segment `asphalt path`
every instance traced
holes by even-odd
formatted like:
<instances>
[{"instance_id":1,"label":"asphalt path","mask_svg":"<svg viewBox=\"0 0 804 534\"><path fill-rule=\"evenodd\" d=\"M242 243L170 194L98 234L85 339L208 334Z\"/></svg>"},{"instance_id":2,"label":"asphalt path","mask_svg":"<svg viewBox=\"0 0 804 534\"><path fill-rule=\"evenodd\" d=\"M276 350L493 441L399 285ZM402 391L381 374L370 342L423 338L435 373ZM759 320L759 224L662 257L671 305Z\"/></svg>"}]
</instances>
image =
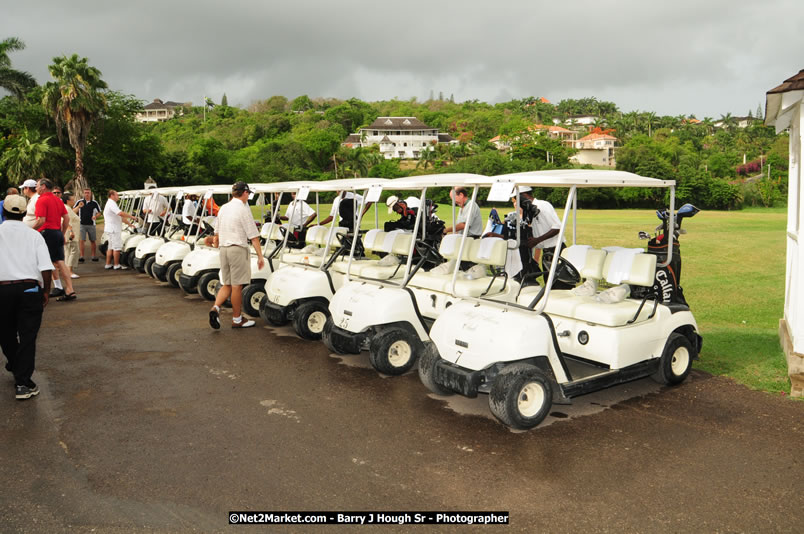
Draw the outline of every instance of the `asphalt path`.
<instances>
[{"instance_id":1,"label":"asphalt path","mask_svg":"<svg viewBox=\"0 0 804 534\"><path fill-rule=\"evenodd\" d=\"M491 417L485 399L439 398L429 395L414 372L401 377L382 377L369 366L367 356L337 357L321 343L303 341L289 328L258 327L241 331L229 329L230 311L223 312L224 329L212 331L206 322L210 303L133 272L104 271L99 263L80 265L77 301L49 303L39 338L35 379L43 391L34 399L16 402L10 375L0 405L0 532L200 532L237 531L306 532L352 530L471 532L479 528L455 525L304 526L228 526L228 511L509 511L510 523L497 531L536 532L801 532L804 503L804 403L749 390L728 379L694 371L683 385L666 389L646 379L574 400L573 406L556 406L544 424L529 432L512 432Z\"/></svg>"}]
</instances>

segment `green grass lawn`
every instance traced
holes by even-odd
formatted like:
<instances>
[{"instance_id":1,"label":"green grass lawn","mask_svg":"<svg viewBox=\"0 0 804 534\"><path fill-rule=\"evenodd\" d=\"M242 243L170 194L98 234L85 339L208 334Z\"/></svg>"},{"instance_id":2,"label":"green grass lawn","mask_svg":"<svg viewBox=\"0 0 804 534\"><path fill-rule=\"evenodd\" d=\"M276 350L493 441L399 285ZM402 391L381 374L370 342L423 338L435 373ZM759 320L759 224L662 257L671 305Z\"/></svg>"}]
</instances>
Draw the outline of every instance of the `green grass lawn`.
<instances>
[{"instance_id":1,"label":"green grass lawn","mask_svg":"<svg viewBox=\"0 0 804 534\"><path fill-rule=\"evenodd\" d=\"M778 323L783 314L784 294L786 208L767 209L749 209L731 212L703 211L683 223L688 233L681 236L683 266L681 283L704 340L700 361L695 363L695 367L714 374L728 376L752 388L773 392L790 392L785 359L778 339ZM640 229L651 233L659 222L653 210L579 210L578 242L599 247L616 245L630 247L644 247L647 243L637 238ZM375 210L371 208L364 218L363 229L374 228ZM439 216L451 226L450 207L442 204L438 211ZM382 204L376 214L380 225L391 218ZM319 211L322 217L328 215L330 206L321 204ZM485 224L490 207L481 210ZM504 215L511 207L501 205L500 214ZM564 210L557 209L560 218Z\"/></svg>"}]
</instances>

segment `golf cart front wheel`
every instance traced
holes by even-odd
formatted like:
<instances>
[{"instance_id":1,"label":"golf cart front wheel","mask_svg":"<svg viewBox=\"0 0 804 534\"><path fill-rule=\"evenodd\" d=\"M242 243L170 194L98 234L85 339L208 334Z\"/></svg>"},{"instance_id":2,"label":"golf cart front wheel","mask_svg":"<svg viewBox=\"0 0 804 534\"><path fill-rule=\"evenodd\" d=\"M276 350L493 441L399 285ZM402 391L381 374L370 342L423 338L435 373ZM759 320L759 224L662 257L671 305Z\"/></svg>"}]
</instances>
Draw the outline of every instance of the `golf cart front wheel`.
<instances>
[{"instance_id":1,"label":"golf cart front wheel","mask_svg":"<svg viewBox=\"0 0 804 534\"><path fill-rule=\"evenodd\" d=\"M401 375L410 370L416 362L418 355L421 351L421 342L406 330L399 328L389 328L379 332L371 341L370 348L370 360L373 367L381 373L389 375Z\"/></svg>"},{"instance_id":2,"label":"golf cart front wheel","mask_svg":"<svg viewBox=\"0 0 804 534\"><path fill-rule=\"evenodd\" d=\"M180 286L179 280L182 272L181 269L181 263L177 262L169 265L166 272L166 279L170 286L175 288L179 288Z\"/></svg>"},{"instance_id":3,"label":"golf cart front wheel","mask_svg":"<svg viewBox=\"0 0 804 534\"><path fill-rule=\"evenodd\" d=\"M697 355L694 348L687 337L681 334L673 333L669 337L666 345L659 362L659 368L651 377L660 384L671 385L677 385L684 381L688 375L691 369L692 361Z\"/></svg>"},{"instance_id":4,"label":"golf cart front wheel","mask_svg":"<svg viewBox=\"0 0 804 534\"><path fill-rule=\"evenodd\" d=\"M435 370L436 366L441 359L434 342L426 342L419 360L418 371L421 382L432 392L438 395L445 396L452 395L453 392L439 384L434 380Z\"/></svg>"},{"instance_id":5,"label":"golf cart front wheel","mask_svg":"<svg viewBox=\"0 0 804 534\"><path fill-rule=\"evenodd\" d=\"M262 300L266 295L263 284L253 283L248 285L243 289L242 296L242 306L243 312L252 317L256 317L260 316L260 305Z\"/></svg>"},{"instance_id":6,"label":"golf cart front wheel","mask_svg":"<svg viewBox=\"0 0 804 534\"><path fill-rule=\"evenodd\" d=\"M327 320L330 315L327 305L319 301L309 301L301 304L297 307L294 313L293 325L294 329L299 336L305 339L312 340L320 340Z\"/></svg>"},{"instance_id":7,"label":"golf cart front wheel","mask_svg":"<svg viewBox=\"0 0 804 534\"><path fill-rule=\"evenodd\" d=\"M144 272L150 276L150 277L155 278L155 276L152 269L155 262L155 258L154 256L150 256L145 260L144 267Z\"/></svg>"},{"instance_id":8,"label":"golf cart front wheel","mask_svg":"<svg viewBox=\"0 0 804 534\"><path fill-rule=\"evenodd\" d=\"M219 283L217 272L204 273L199 279L197 290L200 295L211 302L215 300Z\"/></svg>"},{"instance_id":9,"label":"golf cart front wheel","mask_svg":"<svg viewBox=\"0 0 804 534\"><path fill-rule=\"evenodd\" d=\"M502 370L494 382L489 397L489 406L493 415L504 424L515 429L526 430L537 426L548 415L552 405L553 392L551 380L536 367L530 364L510 364Z\"/></svg>"}]
</instances>

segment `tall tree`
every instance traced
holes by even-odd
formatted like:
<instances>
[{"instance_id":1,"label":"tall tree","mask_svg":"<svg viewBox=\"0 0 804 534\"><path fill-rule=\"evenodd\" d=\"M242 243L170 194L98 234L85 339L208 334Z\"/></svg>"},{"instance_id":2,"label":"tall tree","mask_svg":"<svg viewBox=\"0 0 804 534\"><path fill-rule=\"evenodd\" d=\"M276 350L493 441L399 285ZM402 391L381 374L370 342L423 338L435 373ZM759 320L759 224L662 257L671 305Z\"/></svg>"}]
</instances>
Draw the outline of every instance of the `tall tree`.
<instances>
[{"instance_id":1,"label":"tall tree","mask_svg":"<svg viewBox=\"0 0 804 534\"><path fill-rule=\"evenodd\" d=\"M11 37L0 42L0 88L5 89L18 99L21 99L27 90L37 86L35 79L28 73L11 68L11 62L8 53L24 49L25 45L23 41L15 37Z\"/></svg>"},{"instance_id":2,"label":"tall tree","mask_svg":"<svg viewBox=\"0 0 804 534\"><path fill-rule=\"evenodd\" d=\"M228 106L228 99L226 93L224 93L221 100L221 106L224 107Z\"/></svg>"},{"instance_id":3,"label":"tall tree","mask_svg":"<svg viewBox=\"0 0 804 534\"><path fill-rule=\"evenodd\" d=\"M53 58L53 64L48 67L51 75L56 81L46 83L43 105L54 118L59 140L63 141L62 129L66 127L70 144L75 151L75 189L79 191L89 187L84 171L83 155L86 147L90 130L93 124L106 108L106 96L104 91L108 85L100 78L101 73L98 69L89 65L87 58L79 58L76 53L69 57L65 56Z\"/></svg>"}]
</instances>

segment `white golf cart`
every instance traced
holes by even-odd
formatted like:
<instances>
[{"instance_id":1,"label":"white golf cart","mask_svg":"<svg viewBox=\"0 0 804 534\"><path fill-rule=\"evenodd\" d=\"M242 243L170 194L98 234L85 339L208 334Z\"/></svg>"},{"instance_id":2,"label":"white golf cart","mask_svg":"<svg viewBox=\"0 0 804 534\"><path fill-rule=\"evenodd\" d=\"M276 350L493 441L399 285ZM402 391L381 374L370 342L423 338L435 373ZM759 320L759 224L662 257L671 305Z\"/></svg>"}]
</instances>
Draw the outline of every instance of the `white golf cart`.
<instances>
[{"instance_id":1,"label":"white golf cart","mask_svg":"<svg viewBox=\"0 0 804 534\"><path fill-rule=\"evenodd\" d=\"M478 239L462 239L462 235L468 235L469 225L464 226L463 234L452 234L442 238L437 249L422 230L426 222L423 218L426 210L419 209L413 234L408 236L405 268L399 277L378 277L374 267L350 269L350 274L359 277L348 282L336 293L329 306L331 317L325 326L323 337L325 344L336 353L358 353L362 350L369 350L371 364L380 372L390 375L402 375L414 366L426 342L431 325L441 313L465 296L486 294L505 299L514 299L519 287L510 281L503 271L508 253L506 240L488 241L482 248ZM417 190L420 194L419 205L426 206L427 193L435 188L452 188L484 177L471 174L443 174L396 179L385 185L386 189L404 191ZM469 260L480 266L471 273L461 269L461 263ZM423 268L425 263L442 264L428 271ZM414 251L419 255L419 261L414 264ZM455 212L453 204L453 223L455 227Z\"/></svg>"},{"instance_id":2,"label":"white golf cart","mask_svg":"<svg viewBox=\"0 0 804 534\"><path fill-rule=\"evenodd\" d=\"M119 197L118 206L122 211L136 215L142 204L143 199L147 196L147 190L129 190L118 192ZM137 219L135 222L124 221L122 225L121 238L122 245L120 261L122 265L128 265L127 259L125 255L126 245L132 237L136 237L141 235L142 221ZM101 254L105 254L108 247L108 236L104 230L99 243L99 250ZM142 239L139 237L135 241Z\"/></svg>"},{"instance_id":3,"label":"white golf cart","mask_svg":"<svg viewBox=\"0 0 804 534\"><path fill-rule=\"evenodd\" d=\"M467 297L441 313L434 323L419 366L420 379L432 392L443 395L458 393L471 398L482 392L489 395L490 410L498 420L515 429L529 429L539 424L549 412L553 402L567 404L573 397L650 375L663 384L678 384L685 379L703 344L694 318L682 296L673 300L664 288L667 269L678 245L674 238L680 233L680 218L693 215L698 211L688 204L674 214L675 182L652 179L619 171L564 170L523 173L476 181L476 185L492 188L492 200L504 200L517 193L520 186L565 188L569 190L558 240L560 244L568 231L568 217L573 214L572 242L550 266L547 284L522 287L515 302L486 297ZM663 211L667 233L654 239L648 253L642 249L596 248L575 244L577 191L591 187L619 187L670 188L670 211ZM576 283L585 278L585 285L569 290L551 289L555 280ZM598 284L607 283L613 287L599 291Z\"/></svg>"},{"instance_id":4,"label":"white golf cart","mask_svg":"<svg viewBox=\"0 0 804 534\"><path fill-rule=\"evenodd\" d=\"M181 262L193 249L201 234L200 226L193 234L188 233L191 228L182 222L182 203L185 195L193 194L203 196L212 187L214 192L217 186L186 186L179 188L175 196L175 203L171 203L172 214L169 220L170 239L164 243L156 250L153 263L150 268L155 278L176 288L180 288ZM197 207L195 216L207 214L202 207Z\"/></svg>"},{"instance_id":5,"label":"white golf cart","mask_svg":"<svg viewBox=\"0 0 804 534\"><path fill-rule=\"evenodd\" d=\"M281 325L291 321L297 334L303 338L313 340L320 339L324 325L329 315L328 302L343 282L345 274L331 267L336 263L343 263L343 258L359 240L359 232L347 234L348 228L338 226L339 208L345 202L351 202L355 218L352 222L353 228L359 228L362 212L369 201L367 196L373 188L377 190L377 200L385 179L371 178L358 178L315 182L297 192L296 200L305 200L309 192L341 192L334 200L331 213L332 220L329 227L319 225L308 227L305 240L308 245L301 250L282 254L281 261L285 266L272 274L265 283L265 296L260 303L259 314L270 324ZM361 191L365 194L360 197L356 193ZM290 206L295 209L295 203Z\"/></svg>"},{"instance_id":6,"label":"white golf cart","mask_svg":"<svg viewBox=\"0 0 804 534\"><path fill-rule=\"evenodd\" d=\"M176 215L170 209L171 204L175 206L175 199L182 188L174 187L149 189L150 194L144 202L143 208L153 210L162 205L166 206L167 211L164 217L151 214L146 215L144 225L147 237L138 243L135 249L132 265L135 270L153 277L152 268L155 262L155 255L158 249L168 241L184 235L182 229L176 222Z\"/></svg>"},{"instance_id":7,"label":"white golf cart","mask_svg":"<svg viewBox=\"0 0 804 534\"><path fill-rule=\"evenodd\" d=\"M204 244L203 237L214 234L215 217L209 214L206 208L207 201L215 194L231 196L232 185L216 185L206 187L206 191L198 202L194 217L197 230L193 235L195 239L191 251L184 256L181 262L181 271L178 275L180 288L186 293L191 294L196 292L207 300L214 300L219 282L220 259L218 249Z\"/></svg>"}]
</instances>

